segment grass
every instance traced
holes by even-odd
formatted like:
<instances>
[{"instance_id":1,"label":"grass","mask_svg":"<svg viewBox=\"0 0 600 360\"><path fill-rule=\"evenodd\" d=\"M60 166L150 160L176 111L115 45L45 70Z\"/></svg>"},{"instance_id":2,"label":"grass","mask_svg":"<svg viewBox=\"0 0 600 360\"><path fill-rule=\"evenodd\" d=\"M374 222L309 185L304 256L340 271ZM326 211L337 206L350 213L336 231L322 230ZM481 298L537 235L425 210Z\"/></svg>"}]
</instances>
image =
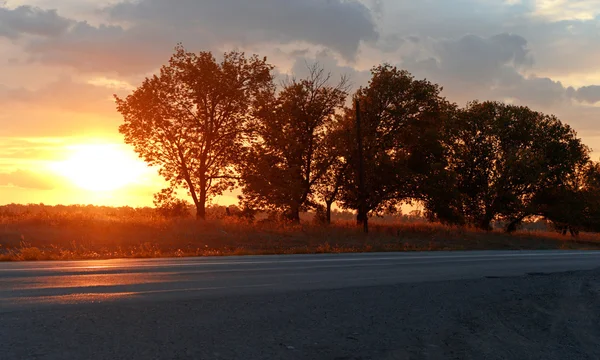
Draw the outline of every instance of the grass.
<instances>
[{"instance_id":1,"label":"grass","mask_svg":"<svg viewBox=\"0 0 600 360\"><path fill-rule=\"evenodd\" d=\"M133 209L116 210L81 208L79 212L46 207L44 211L0 212L0 261L65 260L207 256L373 252L410 251L540 249L600 249L600 234L583 234L578 238L565 237L557 233L538 231L525 231L510 235L499 232L486 232L422 222L372 223L370 235L365 235L351 222L337 222L330 226L315 225L309 222L300 225L282 224L250 224L233 218L209 220L204 223L189 219L169 220L154 216L151 211L139 212Z\"/></svg>"}]
</instances>

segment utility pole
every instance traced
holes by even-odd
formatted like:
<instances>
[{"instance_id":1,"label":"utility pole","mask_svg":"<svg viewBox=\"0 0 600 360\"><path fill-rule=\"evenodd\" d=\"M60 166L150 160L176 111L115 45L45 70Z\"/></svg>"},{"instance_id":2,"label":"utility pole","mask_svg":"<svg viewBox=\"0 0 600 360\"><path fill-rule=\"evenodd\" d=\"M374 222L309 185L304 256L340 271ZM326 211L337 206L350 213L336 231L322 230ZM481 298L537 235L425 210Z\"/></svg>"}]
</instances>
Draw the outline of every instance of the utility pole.
<instances>
[{"instance_id":1,"label":"utility pole","mask_svg":"<svg viewBox=\"0 0 600 360\"><path fill-rule=\"evenodd\" d=\"M358 217L359 222L362 218L364 233L368 233L368 220L366 203L365 184L364 163L363 150L363 146L361 124L361 118L360 103L357 98L355 102L356 112L356 122L357 136L358 158L358 181L359 192L358 197L359 202Z\"/></svg>"}]
</instances>

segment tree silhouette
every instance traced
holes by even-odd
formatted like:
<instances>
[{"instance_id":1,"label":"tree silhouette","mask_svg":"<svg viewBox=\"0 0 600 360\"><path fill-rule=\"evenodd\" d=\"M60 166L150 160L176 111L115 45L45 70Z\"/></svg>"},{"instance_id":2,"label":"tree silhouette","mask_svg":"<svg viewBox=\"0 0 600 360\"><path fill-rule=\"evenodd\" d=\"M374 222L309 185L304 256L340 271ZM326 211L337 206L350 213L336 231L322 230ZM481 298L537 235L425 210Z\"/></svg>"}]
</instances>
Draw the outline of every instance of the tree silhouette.
<instances>
[{"instance_id":1,"label":"tree silhouette","mask_svg":"<svg viewBox=\"0 0 600 360\"><path fill-rule=\"evenodd\" d=\"M569 175L562 184L546 188L539 192L532 201L532 205L535 209L537 215L542 216L553 224L556 229L565 234L570 231L571 235L578 235L580 230L600 231L600 164L589 162L577 168L575 172Z\"/></svg>"},{"instance_id":2,"label":"tree silhouette","mask_svg":"<svg viewBox=\"0 0 600 360\"><path fill-rule=\"evenodd\" d=\"M349 158L348 149L351 149L356 138L352 132L354 123L348 123L348 118L338 114L324 140L325 146L330 163L330 165L319 181L316 182L315 190L317 201L321 204L325 203L321 210L324 210L322 221L327 224L331 224L331 215L332 205L340 199L341 192L348 174L349 162Z\"/></svg>"},{"instance_id":3,"label":"tree silhouette","mask_svg":"<svg viewBox=\"0 0 600 360\"><path fill-rule=\"evenodd\" d=\"M361 115L363 147L363 155L365 174L366 213L360 213L358 186L358 163L356 142L348 151L350 165L342 196L343 207L359 210L357 217L358 222L364 221L371 212L379 213L389 210L393 210L403 201L420 196L420 179L427 175L434 166L443 167L444 157L444 148L440 137L448 102L440 95L442 88L426 80L417 80L407 72L385 64L372 69L372 78L368 86L359 89L354 97L361 105ZM356 108L346 110L345 116L350 124L355 118ZM352 132L356 133L354 126Z\"/></svg>"},{"instance_id":4,"label":"tree silhouette","mask_svg":"<svg viewBox=\"0 0 600 360\"><path fill-rule=\"evenodd\" d=\"M424 204L428 218L450 224L469 225L489 230L495 220L506 222L508 231L514 231L524 219L533 216L543 217L562 229L600 231L600 165L589 161L589 150L570 127L553 116L536 112L526 107L493 102L472 102L462 109L441 96L442 87L425 80L416 80L410 73L387 64L374 67L369 84L356 90L351 107L344 107L348 89L346 78L332 84L330 75L317 65L310 67L308 78L288 80L280 90L274 84L271 64L255 55L247 58L242 52L227 52L219 62L210 52L190 53L178 44L168 64L124 99L115 96L117 109L125 121L119 128L128 144L151 166L156 166L170 186L155 195L155 206L167 216L185 215L187 204L176 197L178 188L187 190L196 208L197 219L206 218L206 203L240 183L242 212L227 208L226 215L254 218L257 210L282 213L287 220L299 222L301 210L317 209L319 220L330 224L332 207L335 203L346 209L357 210L357 221L362 224L370 215L396 211L401 203L418 201ZM356 112L356 103L360 105L361 133L365 209L360 206Z\"/></svg>"},{"instance_id":5,"label":"tree silhouette","mask_svg":"<svg viewBox=\"0 0 600 360\"><path fill-rule=\"evenodd\" d=\"M438 204L438 208L428 210L442 214L440 204L451 206L450 210L446 208L445 214L455 214L454 209L459 209L463 217L461 221L487 230L491 229L491 222L498 219L506 220L509 224L507 230L513 230L523 219L536 213L533 198L545 189L558 186L563 183L566 177L588 161L588 149L584 146L570 127L561 123L556 117L546 115L533 111L526 107L510 105L497 102L472 102L460 113L455 125L455 138L450 149L449 168L453 175L450 181L454 187L453 198L440 198Z\"/></svg>"},{"instance_id":6,"label":"tree silhouette","mask_svg":"<svg viewBox=\"0 0 600 360\"><path fill-rule=\"evenodd\" d=\"M197 218L204 219L206 215L206 203L213 197L232 187L237 176L232 165L239 159L241 149L252 122L252 115L257 99L273 92L274 86L271 71L273 67L255 55L249 58L239 52L227 52L219 63L210 52L189 53L179 44L168 64L162 67L159 74L146 79L140 87L124 99L115 96L118 110L125 120L118 130L125 136L125 142L132 145L137 153L150 165L159 167L159 172L170 184L173 189L182 187L187 190L195 205Z\"/></svg>"},{"instance_id":7,"label":"tree silhouette","mask_svg":"<svg viewBox=\"0 0 600 360\"><path fill-rule=\"evenodd\" d=\"M335 85L330 84L330 75L324 72L319 66L310 67L310 75L305 79L293 79L285 84L280 93L264 98L257 115L257 124L254 139L248 150L246 159L240 169L243 181L243 202L254 208L282 211L287 220L298 222L300 212L314 205L313 198L314 187L329 170L333 162L332 156L326 140L336 111L343 107L347 94L347 82L344 77Z\"/></svg>"}]
</instances>

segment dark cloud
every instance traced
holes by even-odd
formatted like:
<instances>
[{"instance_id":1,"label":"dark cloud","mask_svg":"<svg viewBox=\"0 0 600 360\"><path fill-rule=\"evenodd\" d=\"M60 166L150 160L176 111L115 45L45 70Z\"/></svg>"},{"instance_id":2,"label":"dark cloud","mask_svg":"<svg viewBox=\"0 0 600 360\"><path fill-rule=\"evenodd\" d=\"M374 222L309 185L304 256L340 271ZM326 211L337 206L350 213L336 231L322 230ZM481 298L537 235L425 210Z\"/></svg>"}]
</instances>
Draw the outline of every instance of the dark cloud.
<instances>
[{"instance_id":1,"label":"dark cloud","mask_svg":"<svg viewBox=\"0 0 600 360\"><path fill-rule=\"evenodd\" d=\"M504 6L501 1L461 0L425 0L421 1L401 0L386 0L384 4L383 20L385 33L393 33L405 35L414 35L437 39L448 38L446 39L457 38L469 33L473 33L485 37L505 31L515 19L516 8Z\"/></svg>"},{"instance_id":2,"label":"dark cloud","mask_svg":"<svg viewBox=\"0 0 600 360\"><path fill-rule=\"evenodd\" d=\"M500 34L488 38L472 35L467 35L455 40L448 40L438 41L431 45L434 53L429 58L417 60L409 56L404 59L404 64L418 73L424 73L424 75L432 75L446 81L457 82L479 87L496 85L500 83L513 82L520 77L517 73L519 69L529 67L533 61L527 48L527 41L518 35ZM413 36L412 43L418 43Z\"/></svg>"},{"instance_id":3,"label":"dark cloud","mask_svg":"<svg viewBox=\"0 0 600 360\"><path fill-rule=\"evenodd\" d=\"M506 68L515 69L531 65L532 61L528 54L527 41L518 35L506 34L500 34L487 38L471 35L464 36L457 41L446 41L439 43L437 51L440 61L441 70L448 73L460 74L462 79L471 82L495 81L505 76Z\"/></svg>"},{"instance_id":4,"label":"dark cloud","mask_svg":"<svg viewBox=\"0 0 600 360\"><path fill-rule=\"evenodd\" d=\"M426 78L441 85L445 88L444 94L451 100L462 104L472 99L509 101L552 111L563 106L571 106L573 99L589 102L596 100L596 96L600 96L600 88L590 87L577 90L565 88L563 84L550 78L524 74L531 71L535 62L529 49L527 40L519 35L502 33L486 37L466 35L457 39L436 40L414 36L398 37L394 41L419 50L414 54L402 55L392 64L408 70L418 78ZM357 71L353 67L340 65L333 53L321 50L315 57L297 56L291 71L301 77L306 75L307 65L318 63L335 77L344 74L351 78L355 89L359 86L366 85L370 77L370 71ZM423 56L423 49L429 49L428 56Z\"/></svg>"},{"instance_id":5,"label":"dark cloud","mask_svg":"<svg viewBox=\"0 0 600 360\"><path fill-rule=\"evenodd\" d=\"M142 0L138 2L126 2L115 5L107 9L112 19L142 26L159 24L163 27L185 32L191 31L202 34L209 34L218 40L237 43L272 42L284 43L301 41L324 46L337 51L349 60L354 57L361 42L376 40L378 36L371 10L357 0L304 0L300 1L280 0L173 0L168 2L161 0Z\"/></svg>"},{"instance_id":6,"label":"dark cloud","mask_svg":"<svg viewBox=\"0 0 600 360\"><path fill-rule=\"evenodd\" d=\"M80 71L126 74L147 72L156 68L167 59L177 41L167 30L135 27L127 29L120 26L105 25L93 26L85 22L78 22L67 32L58 37L47 39L38 39L30 43L26 49L30 55L30 59L48 65L70 66Z\"/></svg>"},{"instance_id":7,"label":"dark cloud","mask_svg":"<svg viewBox=\"0 0 600 360\"><path fill-rule=\"evenodd\" d=\"M384 52L389 52L389 53L397 51L406 41L403 37L398 34L389 34L381 37L377 44L378 49ZM409 42L419 37L409 37Z\"/></svg>"},{"instance_id":8,"label":"dark cloud","mask_svg":"<svg viewBox=\"0 0 600 360\"><path fill-rule=\"evenodd\" d=\"M576 90L570 88L570 93L572 97L581 102L590 104L594 104L600 101L600 86L596 85L591 85L593 86L588 86L582 87Z\"/></svg>"},{"instance_id":9,"label":"dark cloud","mask_svg":"<svg viewBox=\"0 0 600 360\"><path fill-rule=\"evenodd\" d=\"M506 96L518 100L519 103L526 105L530 104L537 106L542 106L547 109L555 108L565 104L570 100L566 89L561 82L545 77L540 77L532 76L527 78L523 77L514 87L505 89L498 89L497 92L500 92Z\"/></svg>"},{"instance_id":10,"label":"dark cloud","mask_svg":"<svg viewBox=\"0 0 600 360\"><path fill-rule=\"evenodd\" d=\"M65 32L73 22L70 20L59 16L56 10L44 10L36 7L26 6L21 6L14 9L9 9L0 4L0 37L5 37L15 39L23 35L35 35L45 37L55 37Z\"/></svg>"},{"instance_id":11,"label":"dark cloud","mask_svg":"<svg viewBox=\"0 0 600 360\"><path fill-rule=\"evenodd\" d=\"M422 38L443 39L457 39L469 33L486 38L499 33L509 33L518 34L528 40L531 53L535 55L537 70L546 74L572 74L583 73L590 70L595 71L600 60L600 39L597 35L598 31L598 18L560 20L537 15L539 1L531 0L513 1L511 5L506 1L458 0L430 0L424 1L386 0L382 31L382 37L388 34L417 35ZM545 1L547 5L565 9L570 7L593 10L593 0L565 1Z\"/></svg>"},{"instance_id":12,"label":"dark cloud","mask_svg":"<svg viewBox=\"0 0 600 360\"><path fill-rule=\"evenodd\" d=\"M517 102L535 105L552 106L563 103L568 98L566 89L561 83L545 77L540 77L533 75L525 76L524 73L532 68L534 61L529 49L527 40L519 35L502 33L488 37L482 37L474 35L467 35L455 40L448 40L438 41L431 45L433 52L431 56L424 59L416 59L412 57L405 57L401 65L419 77L425 77L444 86L449 97L459 102L463 102L474 99L487 100L501 100L510 99Z\"/></svg>"},{"instance_id":13,"label":"dark cloud","mask_svg":"<svg viewBox=\"0 0 600 360\"><path fill-rule=\"evenodd\" d=\"M215 52L236 48L268 53L274 47L287 49L283 59L293 61L292 72L299 77L305 76L307 65L317 62L336 78L342 74L349 75L355 88L366 84L370 76L369 71L357 71L353 66L370 58L375 66L382 61L388 61L410 71L418 78L426 78L443 85L449 99L461 103L474 99L508 100L541 108L550 112L559 107L597 103L600 99L600 89L594 85L577 89L567 88L540 69L551 68L554 60L562 56L560 62L567 72L576 69L563 58L570 55L572 64L581 64L586 57L582 48L596 40L591 21L568 21L554 22L533 18L531 0L514 6L477 0L438 1L344 0L173 0L137 0L113 4L99 12L105 16L105 25L93 25L86 22L62 19L55 11L31 10L51 15L68 22L48 37L37 37L25 44L29 59L46 64L65 65L91 73L117 73L121 78L129 77L131 83L137 84L139 76L154 71L167 60L177 42L182 42L190 51L211 50ZM34 93L25 91L12 93L13 98L22 102L38 97L46 104L54 103L74 111L89 109L114 112L113 105L105 102L110 92L83 84L70 84L66 80ZM358 63L353 62L361 43L366 43ZM55 93L82 100L77 102L64 101ZM562 45L575 51L559 51Z\"/></svg>"},{"instance_id":14,"label":"dark cloud","mask_svg":"<svg viewBox=\"0 0 600 360\"><path fill-rule=\"evenodd\" d=\"M46 64L71 66L81 71L118 73L124 75L145 73L154 70L168 59L175 45L180 42L190 49L219 51L226 44L229 48L250 46L258 44L277 44L304 43L323 46L337 52L349 61L355 57L362 41L377 41L378 35L371 11L363 4L355 0L306 0L300 1L278 0L174 0L169 2L160 0L143 0L136 2L121 2L103 10L112 23L96 26L83 22L76 22L66 31L55 37L33 41L26 48L32 60Z\"/></svg>"},{"instance_id":15,"label":"dark cloud","mask_svg":"<svg viewBox=\"0 0 600 360\"><path fill-rule=\"evenodd\" d=\"M600 101L600 86L586 86L578 89L567 87L562 83L547 77L531 74L537 59L533 55L525 38L517 35L500 34L488 37L468 35L455 40L436 41L429 38L421 37L418 43L428 43L432 50L430 56L422 57L408 55L403 58L400 66L410 71L419 78L427 78L444 86L444 94L452 101L456 101L462 104L472 99L509 101L521 105L525 105L547 113L553 113L572 126L589 134L598 133L598 119L600 108L591 106L581 106L581 104L594 104Z\"/></svg>"}]
</instances>

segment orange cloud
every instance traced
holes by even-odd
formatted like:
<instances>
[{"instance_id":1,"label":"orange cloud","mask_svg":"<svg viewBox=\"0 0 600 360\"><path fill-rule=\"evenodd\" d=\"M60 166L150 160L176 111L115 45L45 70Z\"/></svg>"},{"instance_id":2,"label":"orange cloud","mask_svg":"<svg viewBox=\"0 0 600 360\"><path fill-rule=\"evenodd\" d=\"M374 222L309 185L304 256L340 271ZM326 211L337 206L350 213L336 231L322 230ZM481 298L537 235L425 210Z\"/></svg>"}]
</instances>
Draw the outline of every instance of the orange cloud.
<instances>
[{"instance_id":1,"label":"orange cloud","mask_svg":"<svg viewBox=\"0 0 600 360\"><path fill-rule=\"evenodd\" d=\"M0 88L0 104L9 106L12 104L24 104L28 106L34 105L51 109L83 113L89 113L107 115L117 115L112 94L115 92L123 93L125 89L106 86L104 84L96 85L89 83L76 82L71 78L67 77L63 77L36 90L30 90L22 88L11 88L4 86Z\"/></svg>"},{"instance_id":2,"label":"orange cloud","mask_svg":"<svg viewBox=\"0 0 600 360\"><path fill-rule=\"evenodd\" d=\"M48 174L42 174L27 170L22 170L20 169L15 171L7 173L0 173L0 186L9 186L27 189L48 190L52 190L59 186L59 178Z\"/></svg>"}]
</instances>

